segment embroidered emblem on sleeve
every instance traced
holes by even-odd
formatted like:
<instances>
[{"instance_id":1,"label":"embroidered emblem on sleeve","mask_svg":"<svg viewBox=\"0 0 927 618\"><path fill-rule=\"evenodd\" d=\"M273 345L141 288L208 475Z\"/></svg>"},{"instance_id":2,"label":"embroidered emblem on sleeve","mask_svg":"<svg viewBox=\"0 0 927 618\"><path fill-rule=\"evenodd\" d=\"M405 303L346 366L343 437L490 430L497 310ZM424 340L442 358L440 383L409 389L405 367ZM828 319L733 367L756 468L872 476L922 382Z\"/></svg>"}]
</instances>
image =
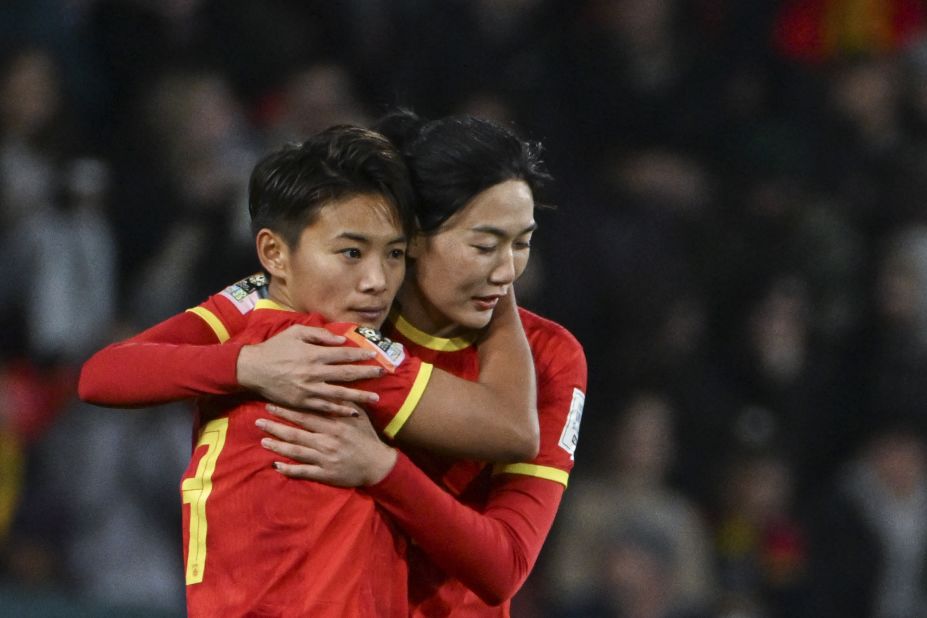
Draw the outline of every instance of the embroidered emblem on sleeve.
<instances>
[{"instance_id":1,"label":"embroidered emblem on sleeve","mask_svg":"<svg viewBox=\"0 0 927 618\"><path fill-rule=\"evenodd\" d=\"M405 359L405 351L403 345L383 336L375 329L363 326L359 326L344 335L350 338L362 348L371 349L377 352L377 360L388 372L393 373L402 363Z\"/></svg>"},{"instance_id":2,"label":"embroidered emblem on sleeve","mask_svg":"<svg viewBox=\"0 0 927 618\"><path fill-rule=\"evenodd\" d=\"M574 388L569 412L562 432L558 443L560 447L570 455L570 460L574 459L575 451L578 441L580 425L584 406L585 395L581 390Z\"/></svg>"},{"instance_id":3,"label":"embroidered emblem on sleeve","mask_svg":"<svg viewBox=\"0 0 927 618\"><path fill-rule=\"evenodd\" d=\"M242 314L246 314L253 309L257 300L263 296L262 291L268 284L266 275L263 273L257 273L239 281L223 290L221 294L229 299Z\"/></svg>"}]
</instances>

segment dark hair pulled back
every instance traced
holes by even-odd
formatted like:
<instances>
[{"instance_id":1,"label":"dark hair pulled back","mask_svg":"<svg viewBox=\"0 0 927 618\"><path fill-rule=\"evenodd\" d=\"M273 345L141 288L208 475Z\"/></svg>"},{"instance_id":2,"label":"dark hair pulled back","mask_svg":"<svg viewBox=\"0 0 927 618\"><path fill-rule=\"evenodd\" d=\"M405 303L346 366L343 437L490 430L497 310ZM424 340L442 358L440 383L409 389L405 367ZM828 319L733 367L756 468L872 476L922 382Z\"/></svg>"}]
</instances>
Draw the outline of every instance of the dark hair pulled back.
<instances>
[{"instance_id":1,"label":"dark hair pulled back","mask_svg":"<svg viewBox=\"0 0 927 618\"><path fill-rule=\"evenodd\" d=\"M468 115L452 116L426 122L410 110L400 109L386 114L373 127L396 144L406 161L417 197L415 208L420 230L426 233L435 232L452 216L464 207L478 194L498 184L511 180L523 180L536 196L550 177L540 157L542 150L540 143L523 140L511 129L491 121Z\"/></svg>"}]
</instances>

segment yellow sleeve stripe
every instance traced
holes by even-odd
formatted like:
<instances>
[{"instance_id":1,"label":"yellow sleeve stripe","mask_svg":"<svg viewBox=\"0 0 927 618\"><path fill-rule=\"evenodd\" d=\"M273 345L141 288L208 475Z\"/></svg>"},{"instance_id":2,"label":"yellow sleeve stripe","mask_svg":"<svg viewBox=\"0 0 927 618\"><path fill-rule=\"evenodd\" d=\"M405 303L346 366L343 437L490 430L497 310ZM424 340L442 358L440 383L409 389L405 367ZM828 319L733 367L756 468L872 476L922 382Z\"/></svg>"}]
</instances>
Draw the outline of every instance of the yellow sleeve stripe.
<instances>
[{"instance_id":1,"label":"yellow sleeve stripe","mask_svg":"<svg viewBox=\"0 0 927 618\"><path fill-rule=\"evenodd\" d=\"M404 425L418 404L423 394L433 372L433 365L422 361L419 372L405 401L399 410L384 430L384 434L389 438L393 438Z\"/></svg>"},{"instance_id":2,"label":"yellow sleeve stripe","mask_svg":"<svg viewBox=\"0 0 927 618\"><path fill-rule=\"evenodd\" d=\"M496 464L493 469L493 475L506 473L511 474L517 474L542 478L560 483L566 488L568 484L569 473L559 469L551 467L525 463L516 463L514 464Z\"/></svg>"},{"instance_id":3,"label":"yellow sleeve stripe","mask_svg":"<svg viewBox=\"0 0 927 618\"><path fill-rule=\"evenodd\" d=\"M206 322L214 332L221 344L225 342L231 337L223 323L214 313L203 307L198 306L188 309L187 311L195 314Z\"/></svg>"}]
</instances>

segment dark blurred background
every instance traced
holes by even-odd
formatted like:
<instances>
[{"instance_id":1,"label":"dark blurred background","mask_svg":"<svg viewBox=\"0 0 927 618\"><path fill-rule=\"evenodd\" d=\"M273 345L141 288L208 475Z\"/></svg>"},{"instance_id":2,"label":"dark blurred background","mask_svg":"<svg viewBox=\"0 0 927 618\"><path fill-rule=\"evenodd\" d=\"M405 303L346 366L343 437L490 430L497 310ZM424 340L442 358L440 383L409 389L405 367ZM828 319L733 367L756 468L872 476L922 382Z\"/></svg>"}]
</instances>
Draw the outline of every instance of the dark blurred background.
<instances>
[{"instance_id":1,"label":"dark blurred background","mask_svg":"<svg viewBox=\"0 0 927 618\"><path fill-rule=\"evenodd\" d=\"M397 103L430 117L466 111L513 123L524 136L542 141L556 182L544 200L531 268L520 284L523 304L561 322L577 335L588 353L590 384L576 467L553 533L515 605L514 616L658 618L927 617L927 474L924 437L927 387L927 8L922 0L265 0L5 0L0 7L0 277L7 289L0 297L0 613L6 616L182 616L179 479L190 451L190 409L186 404L134 411L103 410L77 402L73 388L81 362L96 349L184 309L256 269L245 209L247 173L262 153L338 122L366 123Z\"/></svg>"}]
</instances>

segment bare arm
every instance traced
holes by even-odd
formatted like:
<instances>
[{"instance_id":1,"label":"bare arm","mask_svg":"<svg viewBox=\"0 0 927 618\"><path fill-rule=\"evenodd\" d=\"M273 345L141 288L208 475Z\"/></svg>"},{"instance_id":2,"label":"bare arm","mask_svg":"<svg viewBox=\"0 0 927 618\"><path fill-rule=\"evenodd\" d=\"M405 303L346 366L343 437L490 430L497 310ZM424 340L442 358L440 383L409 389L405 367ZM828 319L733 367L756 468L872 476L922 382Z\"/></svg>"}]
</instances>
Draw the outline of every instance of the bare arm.
<instances>
[{"instance_id":1,"label":"bare arm","mask_svg":"<svg viewBox=\"0 0 927 618\"><path fill-rule=\"evenodd\" d=\"M395 436L398 443L420 447L446 455L492 461L514 461L530 459L537 453L539 438L536 397L537 393L535 370L531 351L517 311L514 294L510 293L501 300L483 338L479 343L480 373L478 382L467 381L440 370L435 370L414 412Z\"/></svg>"},{"instance_id":2,"label":"bare arm","mask_svg":"<svg viewBox=\"0 0 927 618\"><path fill-rule=\"evenodd\" d=\"M443 455L497 462L521 461L531 459L537 453L539 438L536 399L536 381L532 354L513 299L507 298L498 306L492 321L478 347L481 371L478 381L467 380L436 368L432 371L409 417L399 416L397 406L384 404L368 407L368 412L385 435L404 445L416 446ZM389 388L375 381L360 386L381 392ZM413 390L406 390L407 402L413 400ZM391 427L401 418L398 429ZM403 386L410 389L409 383L404 381ZM292 411L298 419L299 412Z\"/></svg>"}]
</instances>

